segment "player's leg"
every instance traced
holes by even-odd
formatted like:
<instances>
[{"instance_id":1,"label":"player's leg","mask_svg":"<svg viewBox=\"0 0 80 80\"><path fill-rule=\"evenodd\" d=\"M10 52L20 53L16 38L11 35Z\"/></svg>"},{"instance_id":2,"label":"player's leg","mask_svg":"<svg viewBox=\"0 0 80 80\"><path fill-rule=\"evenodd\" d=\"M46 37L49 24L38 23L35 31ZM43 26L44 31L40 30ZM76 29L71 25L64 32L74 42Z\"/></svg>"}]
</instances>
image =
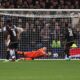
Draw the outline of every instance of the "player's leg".
<instances>
[{"instance_id":1,"label":"player's leg","mask_svg":"<svg viewBox=\"0 0 80 80\"><path fill-rule=\"evenodd\" d=\"M15 50L14 49L10 49L10 56L12 60L15 60L16 58L15 54Z\"/></svg>"},{"instance_id":2,"label":"player's leg","mask_svg":"<svg viewBox=\"0 0 80 80\"><path fill-rule=\"evenodd\" d=\"M47 57L51 56L51 52L46 53L46 52L42 53L37 53L36 58L43 57Z\"/></svg>"},{"instance_id":3,"label":"player's leg","mask_svg":"<svg viewBox=\"0 0 80 80\"><path fill-rule=\"evenodd\" d=\"M10 51L8 50L6 55L6 59L9 60L10 56Z\"/></svg>"},{"instance_id":4,"label":"player's leg","mask_svg":"<svg viewBox=\"0 0 80 80\"><path fill-rule=\"evenodd\" d=\"M18 59L18 55L16 50L15 53L16 59Z\"/></svg>"},{"instance_id":5,"label":"player's leg","mask_svg":"<svg viewBox=\"0 0 80 80\"><path fill-rule=\"evenodd\" d=\"M7 46L6 55L6 57L5 62L9 61L10 55L10 51L9 46Z\"/></svg>"},{"instance_id":6,"label":"player's leg","mask_svg":"<svg viewBox=\"0 0 80 80\"><path fill-rule=\"evenodd\" d=\"M18 46L18 42L15 42L13 45L13 47L15 51L15 56L17 60L18 58L17 50Z\"/></svg>"},{"instance_id":7,"label":"player's leg","mask_svg":"<svg viewBox=\"0 0 80 80\"><path fill-rule=\"evenodd\" d=\"M23 57L19 59L21 60L33 60L34 58L35 57L31 56L31 52L29 52L17 51L17 55L18 54L22 56Z\"/></svg>"},{"instance_id":8,"label":"player's leg","mask_svg":"<svg viewBox=\"0 0 80 80\"><path fill-rule=\"evenodd\" d=\"M12 60L16 60L16 47L15 43L11 42L9 46L9 48L10 56Z\"/></svg>"},{"instance_id":9,"label":"player's leg","mask_svg":"<svg viewBox=\"0 0 80 80\"><path fill-rule=\"evenodd\" d=\"M11 59L15 58L16 61L18 58L17 50L18 44L17 42L12 42L10 45L10 53ZM14 56L14 57L13 58L13 56Z\"/></svg>"},{"instance_id":10,"label":"player's leg","mask_svg":"<svg viewBox=\"0 0 80 80\"><path fill-rule=\"evenodd\" d=\"M65 50L65 58L69 58L70 54L69 55L69 51L71 47L74 42L68 42L70 43L66 43Z\"/></svg>"}]
</instances>

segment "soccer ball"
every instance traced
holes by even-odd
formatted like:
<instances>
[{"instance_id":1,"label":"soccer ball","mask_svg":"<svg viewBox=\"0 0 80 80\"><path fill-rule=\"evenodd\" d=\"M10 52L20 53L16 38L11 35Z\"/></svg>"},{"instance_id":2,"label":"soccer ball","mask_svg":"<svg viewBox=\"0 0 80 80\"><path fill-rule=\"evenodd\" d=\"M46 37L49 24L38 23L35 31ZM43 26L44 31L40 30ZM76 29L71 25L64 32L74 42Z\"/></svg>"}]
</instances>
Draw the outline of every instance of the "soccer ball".
<instances>
[{"instance_id":1,"label":"soccer ball","mask_svg":"<svg viewBox=\"0 0 80 80\"><path fill-rule=\"evenodd\" d=\"M54 53L53 56L53 57L57 58L58 57L58 53Z\"/></svg>"}]
</instances>

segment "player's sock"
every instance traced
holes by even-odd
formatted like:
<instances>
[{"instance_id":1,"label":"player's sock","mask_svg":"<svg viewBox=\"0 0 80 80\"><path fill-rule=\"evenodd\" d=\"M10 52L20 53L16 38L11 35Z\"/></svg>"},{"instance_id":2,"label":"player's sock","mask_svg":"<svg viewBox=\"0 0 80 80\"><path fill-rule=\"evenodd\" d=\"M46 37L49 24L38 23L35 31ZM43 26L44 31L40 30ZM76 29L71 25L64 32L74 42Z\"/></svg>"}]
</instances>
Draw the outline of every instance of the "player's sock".
<instances>
[{"instance_id":1,"label":"player's sock","mask_svg":"<svg viewBox=\"0 0 80 80\"><path fill-rule=\"evenodd\" d=\"M10 53L10 55L13 60L13 56L15 56L15 50L14 49L12 50L11 48Z\"/></svg>"}]
</instances>

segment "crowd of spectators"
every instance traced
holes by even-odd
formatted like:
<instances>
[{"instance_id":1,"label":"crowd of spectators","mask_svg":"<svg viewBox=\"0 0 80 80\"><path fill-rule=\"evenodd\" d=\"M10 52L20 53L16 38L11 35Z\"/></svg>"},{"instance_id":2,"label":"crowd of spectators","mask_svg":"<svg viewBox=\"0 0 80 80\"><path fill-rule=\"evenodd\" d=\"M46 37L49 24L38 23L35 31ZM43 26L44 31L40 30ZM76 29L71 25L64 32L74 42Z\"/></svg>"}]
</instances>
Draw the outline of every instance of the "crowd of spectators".
<instances>
[{"instance_id":1,"label":"crowd of spectators","mask_svg":"<svg viewBox=\"0 0 80 80\"><path fill-rule=\"evenodd\" d=\"M60 41L61 47L59 47L64 49L65 37L65 31L66 27L69 27L67 26L74 28L75 33L77 29L78 33L79 32L78 30L80 29L79 26L80 24L78 24L78 27L79 29L73 27L72 24L72 19L70 18L32 18L20 17L0 16L0 26L1 28L5 26L5 23L7 19L7 17L11 17L9 18L13 21L11 22L18 27L24 28L26 30L21 34L20 39L19 50L26 51L26 50L28 51L39 48L44 46L48 47L48 50L51 51L52 47L52 42L53 40L58 41ZM2 44L2 42L4 42L3 40L3 36L0 41L2 41L1 43L1 45L5 46ZM80 42L77 40L76 40L76 41ZM6 48L4 48L2 48L4 49Z\"/></svg>"},{"instance_id":2,"label":"crowd of spectators","mask_svg":"<svg viewBox=\"0 0 80 80\"><path fill-rule=\"evenodd\" d=\"M65 27L69 26L72 27L72 23L71 18L28 18L24 17L26 18L22 17L10 17L14 25L16 25L18 27L24 28L26 31L22 33L23 37L21 37L25 39L23 40L27 40L29 41L21 41L24 42L25 45L25 42L27 42L27 44L31 44L29 42L35 43L35 42L39 43L39 42L43 41L50 44L52 41L53 40L59 41L57 40L63 41L63 39L65 36L64 37ZM3 18L1 15L2 19L1 17L0 21L1 19L0 23L0 27L3 27L6 21L6 16ZM24 36L25 33L25 38ZM49 41L51 42L48 42Z\"/></svg>"},{"instance_id":3,"label":"crowd of spectators","mask_svg":"<svg viewBox=\"0 0 80 80\"><path fill-rule=\"evenodd\" d=\"M64 46L64 42L65 34L64 36L65 31L65 27L69 26L72 27L71 22L71 18L30 18L16 17L12 17L13 25L14 23L17 27L21 27L25 29L27 31L25 31L21 34L20 47L20 51L21 49L23 50L30 49L31 46L31 48L35 48L35 49L39 47L44 46L48 47L48 49L50 48L53 40L57 41L61 41L62 48ZM3 21L2 24L4 24L3 22L5 21ZM2 26L4 25L0 25Z\"/></svg>"},{"instance_id":4,"label":"crowd of spectators","mask_svg":"<svg viewBox=\"0 0 80 80\"><path fill-rule=\"evenodd\" d=\"M80 7L80 0L0 0L0 8L26 8L31 9L29 8L34 9L41 9L39 8L44 9L79 9Z\"/></svg>"}]
</instances>

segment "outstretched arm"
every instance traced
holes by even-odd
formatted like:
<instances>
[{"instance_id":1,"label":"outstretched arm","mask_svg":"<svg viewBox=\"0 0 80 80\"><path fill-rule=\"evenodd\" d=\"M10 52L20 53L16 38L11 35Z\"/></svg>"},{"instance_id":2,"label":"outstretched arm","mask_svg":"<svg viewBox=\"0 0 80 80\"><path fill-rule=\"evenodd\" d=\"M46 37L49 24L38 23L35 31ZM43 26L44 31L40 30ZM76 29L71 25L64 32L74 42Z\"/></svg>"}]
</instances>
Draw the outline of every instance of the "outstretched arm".
<instances>
[{"instance_id":1,"label":"outstretched arm","mask_svg":"<svg viewBox=\"0 0 80 80\"><path fill-rule=\"evenodd\" d=\"M46 53L48 52L45 51L43 51L41 52L45 55L43 56L51 56L51 52Z\"/></svg>"}]
</instances>

